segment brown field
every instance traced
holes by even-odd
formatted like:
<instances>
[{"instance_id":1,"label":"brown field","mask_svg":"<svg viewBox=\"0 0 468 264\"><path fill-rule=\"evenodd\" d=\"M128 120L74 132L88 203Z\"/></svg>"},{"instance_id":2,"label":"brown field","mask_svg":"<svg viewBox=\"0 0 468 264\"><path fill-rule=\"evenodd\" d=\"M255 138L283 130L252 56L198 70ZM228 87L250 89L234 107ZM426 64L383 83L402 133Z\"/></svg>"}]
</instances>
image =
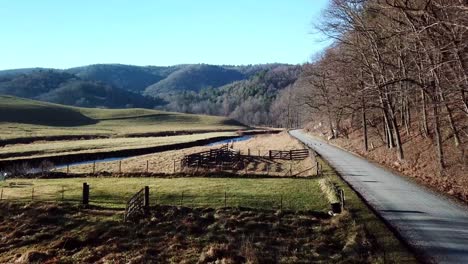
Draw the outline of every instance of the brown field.
<instances>
[{"instance_id":1,"label":"brown field","mask_svg":"<svg viewBox=\"0 0 468 264\"><path fill-rule=\"evenodd\" d=\"M375 263L383 261L382 257L374 255L377 249L373 246L373 238L367 234L363 226L355 224L348 213L332 218L323 213L303 212L288 212L234 208L193 208L166 206L157 206L152 208L150 217L137 223L122 223L121 214L108 210L81 209L73 205L37 204L18 205L9 203L0 203L0 233L2 237L0 244L0 263L172 263L309 263L313 262L328 263Z\"/></svg>"},{"instance_id":2,"label":"brown field","mask_svg":"<svg viewBox=\"0 0 468 264\"><path fill-rule=\"evenodd\" d=\"M147 161L148 163L148 172L155 173L165 173L169 174L181 171L180 160L186 155L208 150L220 146L202 146L178 150L162 152L134 157L122 160L121 167L121 172L125 173L146 172ZM266 163L260 160L249 163L246 170L236 171L239 174L267 174L275 176L311 176L316 174L315 161L313 156L301 161L274 160L273 164L269 165L268 172ZM234 143L233 148L241 151L242 154L247 154L249 148L251 155L255 156L259 155L263 156L268 155L268 150L281 150L302 149L304 148L302 144L289 136L285 131L279 134L265 135L258 135L248 140ZM96 163L96 173L105 172L120 172L119 161L113 161L111 162L104 162ZM93 164L70 166L70 173L91 173L93 170ZM63 173L66 169L60 169Z\"/></svg>"},{"instance_id":3,"label":"brown field","mask_svg":"<svg viewBox=\"0 0 468 264\"><path fill-rule=\"evenodd\" d=\"M10 160L20 158L32 158L56 156L71 154L96 153L109 152L122 150L146 148L174 144L191 142L194 141L220 137L232 137L238 135L234 132L215 132L211 133L205 133L186 135L159 137L133 137L93 139L85 140L57 141L47 142L49 141L36 142L29 144L20 144L8 145L0 149L0 160Z\"/></svg>"}]
</instances>

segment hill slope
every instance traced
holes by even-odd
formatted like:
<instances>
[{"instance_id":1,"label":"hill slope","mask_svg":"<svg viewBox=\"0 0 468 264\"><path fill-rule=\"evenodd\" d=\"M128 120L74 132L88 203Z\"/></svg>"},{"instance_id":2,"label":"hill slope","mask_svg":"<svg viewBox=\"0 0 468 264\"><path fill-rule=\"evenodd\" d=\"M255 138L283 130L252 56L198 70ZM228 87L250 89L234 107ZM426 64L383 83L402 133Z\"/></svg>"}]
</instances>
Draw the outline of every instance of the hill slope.
<instances>
[{"instance_id":1,"label":"hill slope","mask_svg":"<svg viewBox=\"0 0 468 264\"><path fill-rule=\"evenodd\" d=\"M162 80L170 74L180 68L180 66L160 67L151 66L145 67L117 64L98 64L96 65L92 65L68 69L66 71L86 80L100 81L121 89L136 92L141 92L145 90L145 88Z\"/></svg>"},{"instance_id":2,"label":"hill slope","mask_svg":"<svg viewBox=\"0 0 468 264\"><path fill-rule=\"evenodd\" d=\"M174 134L183 131L187 132L236 130L246 128L241 124L231 119L220 117L201 115L184 114L145 109L104 109L72 107L41 102L9 96L0 96L0 139L27 138L61 136L120 136L169 133Z\"/></svg>"},{"instance_id":3,"label":"hill slope","mask_svg":"<svg viewBox=\"0 0 468 264\"><path fill-rule=\"evenodd\" d=\"M146 108L152 108L162 102L154 99L146 98L141 95L117 88L107 84L98 81L84 80L72 74L66 72L54 70L33 70L27 74L18 74L6 75L0 78L0 94L10 95L50 102L77 106L90 107L101 107L110 108L136 106Z\"/></svg>"},{"instance_id":4,"label":"hill slope","mask_svg":"<svg viewBox=\"0 0 468 264\"><path fill-rule=\"evenodd\" d=\"M150 86L145 89L145 95L158 96L168 94L175 94L184 91L193 91L197 92L204 88L212 87L215 88L239 80L245 79L245 75L234 69L229 69L219 66L200 64L202 65L190 65L182 68L174 72L163 80Z\"/></svg>"}]
</instances>

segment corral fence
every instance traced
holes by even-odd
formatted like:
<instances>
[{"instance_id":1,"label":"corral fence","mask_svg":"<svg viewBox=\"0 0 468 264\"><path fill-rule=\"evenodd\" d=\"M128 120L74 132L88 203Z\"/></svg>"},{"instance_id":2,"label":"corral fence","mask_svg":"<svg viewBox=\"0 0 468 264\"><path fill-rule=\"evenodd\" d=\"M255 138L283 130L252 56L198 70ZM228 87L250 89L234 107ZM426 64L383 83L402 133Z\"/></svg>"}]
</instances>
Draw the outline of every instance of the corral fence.
<instances>
[{"instance_id":1,"label":"corral fence","mask_svg":"<svg viewBox=\"0 0 468 264\"><path fill-rule=\"evenodd\" d=\"M182 158L181 163L181 168L187 167L208 168L214 167L220 169L243 169L243 159L240 151L236 151L229 148L227 144L218 149L210 149L210 150L187 155Z\"/></svg>"},{"instance_id":2,"label":"corral fence","mask_svg":"<svg viewBox=\"0 0 468 264\"><path fill-rule=\"evenodd\" d=\"M238 150L231 149L228 145L224 145L220 148L196 153L184 156L180 163L181 163L181 168L205 168L228 170L238 170L247 169L247 164L250 162L260 162L267 163L267 172L269 172L270 164L275 160L301 161L307 158L311 155L309 149L300 149L284 151L276 150L269 150L267 155L261 155L259 150L258 155L251 155L249 148L247 155L243 154ZM289 170L289 175L292 176L291 167ZM281 167L281 164L277 165Z\"/></svg>"},{"instance_id":3,"label":"corral fence","mask_svg":"<svg viewBox=\"0 0 468 264\"><path fill-rule=\"evenodd\" d=\"M269 153L268 158L271 160L277 159L284 160L303 160L310 156L310 152L309 149L299 149L297 150L282 151L274 150L269 150Z\"/></svg>"}]
</instances>

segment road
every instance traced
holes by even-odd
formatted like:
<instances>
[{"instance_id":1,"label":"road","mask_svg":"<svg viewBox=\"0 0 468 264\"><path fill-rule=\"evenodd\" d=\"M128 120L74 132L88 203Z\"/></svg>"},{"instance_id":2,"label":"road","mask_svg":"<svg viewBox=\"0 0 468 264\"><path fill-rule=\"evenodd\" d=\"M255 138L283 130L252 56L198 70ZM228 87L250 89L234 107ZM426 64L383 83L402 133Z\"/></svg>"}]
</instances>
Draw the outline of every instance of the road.
<instances>
[{"instance_id":1,"label":"road","mask_svg":"<svg viewBox=\"0 0 468 264\"><path fill-rule=\"evenodd\" d=\"M439 263L468 263L468 212L467 208L409 181L402 177L364 159L327 143L321 140L307 135L299 130L294 130L289 133L312 148L333 166L350 185L400 234L402 238L426 257L429 261Z\"/></svg>"}]
</instances>

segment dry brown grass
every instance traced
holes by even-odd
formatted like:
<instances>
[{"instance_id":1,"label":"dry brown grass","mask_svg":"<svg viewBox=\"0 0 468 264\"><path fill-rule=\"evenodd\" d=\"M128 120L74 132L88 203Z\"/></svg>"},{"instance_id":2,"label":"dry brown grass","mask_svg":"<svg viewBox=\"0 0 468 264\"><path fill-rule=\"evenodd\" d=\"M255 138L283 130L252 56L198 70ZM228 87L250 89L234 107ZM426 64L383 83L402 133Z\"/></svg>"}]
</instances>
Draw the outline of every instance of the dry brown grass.
<instances>
[{"instance_id":1,"label":"dry brown grass","mask_svg":"<svg viewBox=\"0 0 468 264\"><path fill-rule=\"evenodd\" d=\"M151 209L151 216L139 223L124 224L121 220L121 213L107 210L85 209L67 205L39 204L18 205L2 202L0 206L0 263L241 263L371 263L382 262L375 254L368 237L361 227L355 225L347 214L330 220L327 215L308 212L293 213L289 212L262 211L236 208L222 208L218 209L204 208L193 209L184 207L158 206Z\"/></svg>"},{"instance_id":2,"label":"dry brown grass","mask_svg":"<svg viewBox=\"0 0 468 264\"><path fill-rule=\"evenodd\" d=\"M145 172L148 161L148 171L154 173L165 173L169 174L181 171L180 160L186 155L204 151L218 147L220 146L203 146L184 149L139 156L122 160L121 164L121 169L122 173L129 172ZM236 171L239 174L267 174L275 176L311 176L316 174L315 161L313 156L301 161L275 160L267 167L267 163L259 159L249 163L246 170ZM241 150L242 154L247 154L249 148L251 155L255 156L259 155L263 156L268 155L268 150L280 150L303 149L304 146L285 132L279 134L259 135L248 140L234 143L233 148L237 150ZM106 162L96 163L96 172L120 172L119 161ZM84 164L70 167L70 173L89 173L93 171L93 164ZM65 172L65 169L60 170Z\"/></svg>"}]
</instances>

